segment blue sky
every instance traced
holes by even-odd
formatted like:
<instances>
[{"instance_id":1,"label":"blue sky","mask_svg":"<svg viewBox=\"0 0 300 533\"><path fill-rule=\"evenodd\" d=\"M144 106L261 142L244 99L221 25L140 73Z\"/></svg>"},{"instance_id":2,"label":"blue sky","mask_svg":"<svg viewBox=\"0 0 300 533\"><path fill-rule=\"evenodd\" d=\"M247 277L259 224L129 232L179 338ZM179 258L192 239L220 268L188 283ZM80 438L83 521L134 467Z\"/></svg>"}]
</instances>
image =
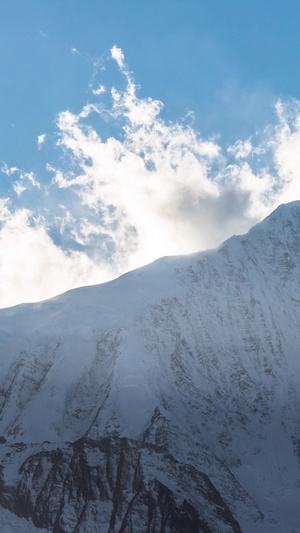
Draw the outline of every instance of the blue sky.
<instances>
[{"instance_id":1,"label":"blue sky","mask_svg":"<svg viewBox=\"0 0 300 533\"><path fill-rule=\"evenodd\" d=\"M55 114L66 108L76 111L88 99L87 86L92 68L87 59L70 54L73 47L92 58L106 54L114 44L120 46L141 87L141 95L151 96L164 102L166 117L177 120L190 110L195 112L196 126L204 136L221 133L226 141L232 142L236 137L250 135L255 128L264 126L272 118L272 105L278 96L299 98L300 75L298 66L300 62L299 29L300 4L297 0L281 1L237 0L187 1L170 0L147 2L135 1L27 0L2 0L0 8L1 70L1 157L11 164L22 164L34 156L36 136L41 132L52 130Z\"/></svg>"},{"instance_id":2,"label":"blue sky","mask_svg":"<svg viewBox=\"0 0 300 533\"><path fill-rule=\"evenodd\" d=\"M0 101L1 221L2 279L7 279L0 295L3 305L30 299L39 299L84 283L103 281L165 254L190 252L215 245L232 233L244 231L282 201L297 199L299 185L296 170L298 162L298 103L300 87L299 1L245 0L125 1L59 0L2 0L0 6ZM19 266L21 254L32 255L32 264ZM65 271L61 284L57 283L57 272ZM33 287L32 294L26 288Z\"/></svg>"}]
</instances>

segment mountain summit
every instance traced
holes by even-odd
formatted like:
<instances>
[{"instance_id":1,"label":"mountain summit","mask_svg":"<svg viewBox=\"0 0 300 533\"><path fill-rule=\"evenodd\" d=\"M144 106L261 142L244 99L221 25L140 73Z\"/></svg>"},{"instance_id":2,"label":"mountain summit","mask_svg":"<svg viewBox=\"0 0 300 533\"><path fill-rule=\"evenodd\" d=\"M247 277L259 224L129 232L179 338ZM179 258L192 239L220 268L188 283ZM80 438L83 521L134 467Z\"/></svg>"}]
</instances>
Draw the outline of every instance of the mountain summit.
<instances>
[{"instance_id":1,"label":"mountain summit","mask_svg":"<svg viewBox=\"0 0 300 533\"><path fill-rule=\"evenodd\" d=\"M29 519L38 527L57 533L82 532L96 533L300 532L298 509L300 494L300 431L299 418L300 396L300 201L280 207L245 235L231 237L217 249L188 256L164 258L103 285L76 289L46 302L18 306L0 311L0 345L1 367L0 400L0 444L1 466L0 504L19 516Z\"/></svg>"}]
</instances>

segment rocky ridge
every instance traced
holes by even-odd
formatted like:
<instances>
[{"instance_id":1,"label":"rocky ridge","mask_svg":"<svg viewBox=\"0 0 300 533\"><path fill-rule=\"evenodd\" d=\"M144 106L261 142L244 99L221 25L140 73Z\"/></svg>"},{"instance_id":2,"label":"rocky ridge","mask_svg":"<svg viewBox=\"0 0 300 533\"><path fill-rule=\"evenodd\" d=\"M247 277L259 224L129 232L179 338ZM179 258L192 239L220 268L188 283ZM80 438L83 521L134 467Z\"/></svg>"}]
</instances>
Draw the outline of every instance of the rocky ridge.
<instances>
[{"instance_id":1,"label":"rocky ridge","mask_svg":"<svg viewBox=\"0 0 300 533\"><path fill-rule=\"evenodd\" d=\"M104 285L79 289L39 304L24 305L1 311L0 342L1 365L0 406L1 505L22 517L31 519L35 526L59 533L80 532L120 533L135 532L168 533L284 531L288 533L300 531L297 516L300 487L299 455L300 303L300 201L280 207L246 235L233 237L214 250L185 257L165 258Z\"/></svg>"}]
</instances>

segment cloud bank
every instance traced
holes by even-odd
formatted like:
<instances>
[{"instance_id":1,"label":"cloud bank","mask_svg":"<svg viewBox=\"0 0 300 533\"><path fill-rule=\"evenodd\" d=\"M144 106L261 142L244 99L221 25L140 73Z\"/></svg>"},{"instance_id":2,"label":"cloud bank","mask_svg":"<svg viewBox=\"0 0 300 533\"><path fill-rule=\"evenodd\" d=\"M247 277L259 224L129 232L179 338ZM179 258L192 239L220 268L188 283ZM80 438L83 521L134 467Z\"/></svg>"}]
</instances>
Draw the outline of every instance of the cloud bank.
<instances>
[{"instance_id":1,"label":"cloud bank","mask_svg":"<svg viewBox=\"0 0 300 533\"><path fill-rule=\"evenodd\" d=\"M166 255L190 253L215 246L234 233L243 233L281 203L300 198L300 183L298 174L300 165L300 105L298 101L278 102L275 110L277 119L263 131L249 139L236 141L234 145L225 148L217 139L202 139L198 132L183 122L166 122L162 117L163 102L149 98L140 98L132 75L126 65L123 51L115 46L111 50L109 62L113 62L121 75L123 82L122 88L89 84L92 101L84 106L78 114L63 110L58 116L56 145L61 154L60 165L46 162L47 180L43 182L31 172L23 172L3 165L2 172L11 182L10 193L0 202L0 272L1 276L0 307L27 301L41 300L77 286L102 282ZM101 134L108 123L115 133L105 137ZM42 154L45 136L39 135L37 142Z\"/></svg>"}]
</instances>

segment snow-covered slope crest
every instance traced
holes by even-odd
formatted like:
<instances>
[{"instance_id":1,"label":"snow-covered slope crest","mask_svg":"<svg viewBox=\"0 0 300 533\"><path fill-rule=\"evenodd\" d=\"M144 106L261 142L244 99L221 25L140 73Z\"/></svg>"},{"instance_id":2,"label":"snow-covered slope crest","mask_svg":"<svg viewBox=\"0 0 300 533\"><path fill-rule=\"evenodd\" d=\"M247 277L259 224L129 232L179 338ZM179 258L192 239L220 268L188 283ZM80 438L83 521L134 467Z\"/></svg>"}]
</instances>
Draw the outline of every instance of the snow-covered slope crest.
<instances>
[{"instance_id":1,"label":"snow-covered slope crest","mask_svg":"<svg viewBox=\"0 0 300 533\"><path fill-rule=\"evenodd\" d=\"M0 433L7 441L0 446L2 461L2 485L0 496L2 504L22 516L32 517L36 525L58 531L93 531L90 522L102 512L109 517L102 532L182 531L182 523L163 518L169 507L186 521L184 531L262 531L300 531L297 515L300 480L299 463L300 451L299 407L300 353L300 201L280 207L246 235L232 237L215 250L183 257L165 258L107 284L75 290L43 303L18 306L0 312L1 408ZM105 448L103 439L113 440L116 450L122 450L122 442L128 446L128 460L134 471L142 471L143 491L134 483L123 487L112 474L105 477L111 492L92 492L99 509L87 510L88 497L79 495L66 506L65 488L70 481L70 464L76 464L76 442L84 442L82 456L98 456ZM57 515L51 514L48 503L44 522L40 518L39 503L44 496L37 490L45 473L56 478L56 484L48 498L56 499ZM86 460L80 459L85 477L98 476ZM150 519L140 526L142 501ZM59 481L51 466L58 456ZM113 468L121 468L122 461L117 451ZM162 496L161 485L168 491L168 499ZM218 519L214 505L223 509ZM184 486L188 470L194 473ZM20 482L27 495L20 497ZM136 503L131 505L128 490ZM202 495L197 504L197 489Z\"/></svg>"}]
</instances>

